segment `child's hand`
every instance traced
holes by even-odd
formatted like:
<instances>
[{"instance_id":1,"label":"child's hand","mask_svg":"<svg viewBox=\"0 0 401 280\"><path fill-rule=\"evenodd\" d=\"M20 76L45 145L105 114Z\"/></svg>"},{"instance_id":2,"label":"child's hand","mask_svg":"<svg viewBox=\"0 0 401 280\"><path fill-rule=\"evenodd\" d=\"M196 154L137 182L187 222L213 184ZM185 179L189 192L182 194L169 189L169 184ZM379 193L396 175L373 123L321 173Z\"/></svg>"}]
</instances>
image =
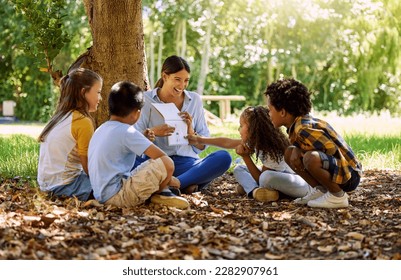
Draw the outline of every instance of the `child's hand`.
<instances>
[{"instance_id":1,"label":"child's hand","mask_svg":"<svg viewBox=\"0 0 401 280\"><path fill-rule=\"evenodd\" d=\"M240 156L242 157L247 156L248 156L253 153L249 150L249 148L242 144L240 145L238 145L235 149L236 153Z\"/></svg>"},{"instance_id":2,"label":"child's hand","mask_svg":"<svg viewBox=\"0 0 401 280\"><path fill-rule=\"evenodd\" d=\"M148 128L147 128L144 133L144 136L149 139L149 140L153 142L155 139L155 135L154 131L153 131Z\"/></svg>"},{"instance_id":3,"label":"child's hand","mask_svg":"<svg viewBox=\"0 0 401 280\"><path fill-rule=\"evenodd\" d=\"M192 145L198 145L203 143L200 143L200 136L199 136L195 134L189 134L184 138L188 139L189 144Z\"/></svg>"},{"instance_id":4,"label":"child's hand","mask_svg":"<svg viewBox=\"0 0 401 280\"><path fill-rule=\"evenodd\" d=\"M177 178L173 176L172 176L170 181L168 182L168 186L178 189L179 189L181 184L178 178Z\"/></svg>"},{"instance_id":5,"label":"child's hand","mask_svg":"<svg viewBox=\"0 0 401 280\"><path fill-rule=\"evenodd\" d=\"M294 147L292 150L291 156L290 159L290 164L294 167L294 171L296 172L299 171L303 171L305 170L302 159L303 157L303 151L298 148Z\"/></svg>"},{"instance_id":6,"label":"child's hand","mask_svg":"<svg viewBox=\"0 0 401 280\"><path fill-rule=\"evenodd\" d=\"M170 126L167 124L163 124L158 126L152 127L152 131L154 131L155 136L163 137L166 136L170 136L174 132L175 128L176 127Z\"/></svg>"}]
</instances>

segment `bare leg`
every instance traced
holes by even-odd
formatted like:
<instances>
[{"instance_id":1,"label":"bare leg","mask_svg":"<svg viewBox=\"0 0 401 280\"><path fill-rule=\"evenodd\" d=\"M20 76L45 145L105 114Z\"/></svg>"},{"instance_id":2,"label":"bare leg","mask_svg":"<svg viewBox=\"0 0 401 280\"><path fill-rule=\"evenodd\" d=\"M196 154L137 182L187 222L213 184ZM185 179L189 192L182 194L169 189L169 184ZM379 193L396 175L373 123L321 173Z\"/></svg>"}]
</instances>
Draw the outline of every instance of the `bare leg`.
<instances>
[{"instance_id":1,"label":"bare leg","mask_svg":"<svg viewBox=\"0 0 401 280\"><path fill-rule=\"evenodd\" d=\"M165 166L165 167L167 171L167 176L165 180L161 182L159 190L160 191L168 187L168 185L172 180L172 175L174 171L174 163L170 157L166 156L165 156L160 157L160 158ZM173 180L174 182L174 179Z\"/></svg>"},{"instance_id":2,"label":"bare leg","mask_svg":"<svg viewBox=\"0 0 401 280\"><path fill-rule=\"evenodd\" d=\"M320 184L314 177L312 177L310 173L305 169L301 170L297 170L294 165L290 162L290 158L293 151L294 147L290 147L286 150L285 155L285 159L286 163L290 166L292 170L304 179L311 187L315 187Z\"/></svg>"},{"instance_id":3,"label":"bare leg","mask_svg":"<svg viewBox=\"0 0 401 280\"><path fill-rule=\"evenodd\" d=\"M333 193L337 193L342 191L339 185L332 181L332 175L327 170L323 169L321 159L319 153L316 151L311 151L304 154L303 163L307 173L322 186L326 188L329 192Z\"/></svg>"}]
</instances>

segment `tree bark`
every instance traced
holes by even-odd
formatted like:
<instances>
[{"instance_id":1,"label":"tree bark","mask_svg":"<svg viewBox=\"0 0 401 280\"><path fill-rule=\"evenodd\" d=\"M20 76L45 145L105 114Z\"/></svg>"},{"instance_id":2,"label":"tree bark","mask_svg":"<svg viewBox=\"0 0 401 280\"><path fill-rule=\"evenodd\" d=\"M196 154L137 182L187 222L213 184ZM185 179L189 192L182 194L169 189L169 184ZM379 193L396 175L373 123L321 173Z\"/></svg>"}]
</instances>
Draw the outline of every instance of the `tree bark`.
<instances>
[{"instance_id":1,"label":"tree bark","mask_svg":"<svg viewBox=\"0 0 401 280\"><path fill-rule=\"evenodd\" d=\"M149 49L148 56L150 60L150 71L149 75L150 87L152 87L153 88L155 84L155 69L154 52L154 48L155 50L154 43L154 37L153 26L150 33L150 44Z\"/></svg>"},{"instance_id":2,"label":"tree bark","mask_svg":"<svg viewBox=\"0 0 401 280\"><path fill-rule=\"evenodd\" d=\"M135 83L144 90L149 89L149 84L147 76L147 70L144 41L142 14L142 0L120 0L116 1L102 0L83 0L91 29L93 41L93 45L90 49L88 57L82 67L87 67L97 72L103 77L104 81L102 92L102 100L94 117L97 127L108 119L108 95L113 84L119 81L128 80Z\"/></svg>"},{"instance_id":3,"label":"tree bark","mask_svg":"<svg viewBox=\"0 0 401 280\"><path fill-rule=\"evenodd\" d=\"M164 27L163 27L159 36L159 44L158 53L157 68L157 78L155 79L156 83L159 78L158 77L161 77L162 68L163 50L164 44L163 42L164 38L163 33L164 35Z\"/></svg>"},{"instance_id":4,"label":"tree bark","mask_svg":"<svg viewBox=\"0 0 401 280\"><path fill-rule=\"evenodd\" d=\"M212 29L212 23L213 19L212 17L208 20L207 24L206 37L203 45L202 56L201 64L201 68L198 80L197 88L197 92L198 94L203 95L206 79L209 69L209 61L210 45L210 41Z\"/></svg>"}]
</instances>

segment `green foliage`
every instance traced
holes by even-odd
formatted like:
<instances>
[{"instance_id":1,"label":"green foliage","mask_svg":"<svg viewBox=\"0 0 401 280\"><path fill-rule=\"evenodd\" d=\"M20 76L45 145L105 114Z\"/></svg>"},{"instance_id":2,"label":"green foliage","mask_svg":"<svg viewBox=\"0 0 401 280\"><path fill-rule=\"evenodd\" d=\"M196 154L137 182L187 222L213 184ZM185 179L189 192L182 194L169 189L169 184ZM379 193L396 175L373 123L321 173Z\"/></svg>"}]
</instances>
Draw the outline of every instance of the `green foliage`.
<instances>
[{"instance_id":1,"label":"green foliage","mask_svg":"<svg viewBox=\"0 0 401 280\"><path fill-rule=\"evenodd\" d=\"M183 51L192 68L189 90L196 90L200 72L207 27L211 21L212 27L208 75L205 83L204 94L226 95L237 94L247 97L247 105L259 104L264 101L262 94L267 84L283 76L292 76L304 82L314 92L313 101L315 110L337 111L342 114L350 114L363 111L376 112L384 109L396 114L401 112L401 82L400 78L401 68L399 48L401 29L401 2L396 0L313 0L309 1L291 0L278 1L274 0L230 1L209 0L179 1L167 0L155 1L143 0L143 12L146 50L148 63L157 64L168 56ZM51 79L38 71L38 67L48 67L47 63L53 64L65 72L73 61L91 45L91 34L81 1L63 0L0 0L0 79L0 101L12 99L17 102L16 114L21 120L47 120L54 108L57 93L51 85ZM218 106L213 102L206 108L217 114ZM235 110L241 109L245 104L241 102L231 102ZM160 76L159 69L154 69L154 81ZM152 33L154 45L150 51L150 37ZM47 51L49 61L44 60Z\"/></svg>"},{"instance_id":2,"label":"green foliage","mask_svg":"<svg viewBox=\"0 0 401 280\"><path fill-rule=\"evenodd\" d=\"M47 61L46 67L51 66L54 59L58 54L64 45L70 42L69 35L63 31L63 19L67 13L65 0L45 0L41 1L31 0L11 0L15 5L15 9L17 13L22 14L22 16L26 22L25 28L23 31L23 35L26 39L23 43L24 48L27 53L36 58L38 63L42 63L43 59Z\"/></svg>"},{"instance_id":3,"label":"green foliage","mask_svg":"<svg viewBox=\"0 0 401 280\"><path fill-rule=\"evenodd\" d=\"M44 1L0 0L1 9L0 14L0 61L0 77L2 81L0 85L0 102L4 100L16 100L16 116L20 119L46 122L54 111L58 90L53 85L49 73L39 72L39 67L48 67L45 57L47 51L50 64L56 65L65 72L74 60L89 47L92 40L86 19L82 3L68 0L62 1Z\"/></svg>"},{"instance_id":4,"label":"green foliage","mask_svg":"<svg viewBox=\"0 0 401 280\"><path fill-rule=\"evenodd\" d=\"M265 0L243 1L207 1L197 0L190 3L184 2L175 6L172 1L144 1L144 7L149 16L145 22L145 27L155 34L164 33L163 59L174 52L177 34L173 32L177 27L178 13L188 19L187 36L187 58L193 67L192 80L197 80L202 55L201 51L208 17L212 17L213 25L209 71L205 87L205 94L241 94L246 96L249 104L259 103L262 99L261 95L267 84L282 76L292 76L306 83L314 93L314 107L319 110L336 110L343 114L365 111L373 112L387 109L394 113L401 113L400 104L400 57L397 48L399 44L401 28L401 4L395 0L380 1L318 0L310 1L288 0L283 1ZM214 110L216 105L212 103L208 108ZM191 83L191 89L195 89L196 83ZM234 108L244 104L233 103ZM149 36L145 36L145 40L149 40Z\"/></svg>"}]
</instances>

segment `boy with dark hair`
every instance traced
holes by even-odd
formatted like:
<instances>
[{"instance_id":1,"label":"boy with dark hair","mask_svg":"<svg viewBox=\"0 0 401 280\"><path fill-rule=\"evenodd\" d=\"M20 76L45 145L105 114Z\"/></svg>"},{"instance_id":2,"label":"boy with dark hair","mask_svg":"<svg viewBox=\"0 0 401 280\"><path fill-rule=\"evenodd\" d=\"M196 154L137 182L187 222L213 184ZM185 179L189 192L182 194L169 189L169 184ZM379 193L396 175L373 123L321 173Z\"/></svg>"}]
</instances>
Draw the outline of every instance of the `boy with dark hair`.
<instances>
[{"instance_id":1,"label":"boy with dark hair","mask_svg":"<svg viewBox=\"0 0 401 280\"><path fill-rule=\"evenodd\" d=\"M306 204L311 207L328 208L343 208L349 205L347 192L353 191L359 184L362 171L362 167L352 150L344 140L327 122L313 117L309 114L312 107L310 93L305 85L293 79L281 79L268 86L264 94L268 97L268 105L270 112L270 116L275 127L286 126L292 146L288 147L285 153L285 160L293 170L312 186L312 191L304 197L293 200L298 204Z\"/></svg>"},{"instance_id":2,"label":"boy with dark hair","mask_svg":"<svg viewBox=\"0 0 401 280\"><path fill-rule=\"evenodd\" d=\"M179 180L172 176L174 169L174 163L169 157L142 134L132 126L139 118L144 102L142 90L132 82L124 81L113 85L108 99L109 105L110 119L99 127L95 132L89 144L89 174L94 193L94 197L102 203L119 207L134 207L144 202L151 196L151 202L184 209L190 205L183 197L176 196L169 190L168 186L179 188ZM132 171L136 157L144 153L151 159Z\"/></svg>"}]
</instances>

